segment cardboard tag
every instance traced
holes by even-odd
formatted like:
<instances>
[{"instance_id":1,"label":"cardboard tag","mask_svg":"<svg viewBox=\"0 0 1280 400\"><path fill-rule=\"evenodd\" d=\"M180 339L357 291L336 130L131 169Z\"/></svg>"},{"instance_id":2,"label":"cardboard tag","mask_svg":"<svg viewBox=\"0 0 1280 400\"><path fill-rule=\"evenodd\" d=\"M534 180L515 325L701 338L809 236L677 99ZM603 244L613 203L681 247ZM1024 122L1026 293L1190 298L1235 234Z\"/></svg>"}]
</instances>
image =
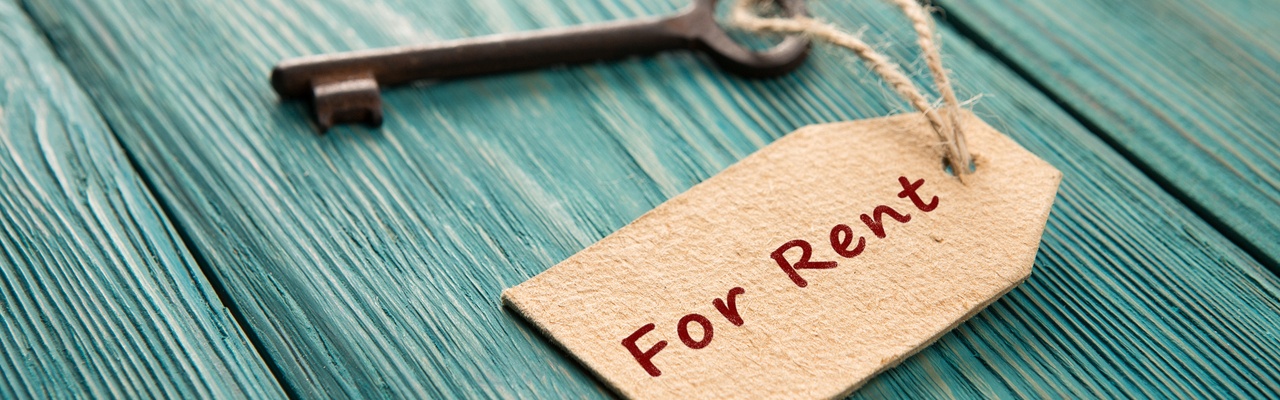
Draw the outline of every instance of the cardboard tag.
<instances>
[{"instance_id":1,"label":"cardboard tag","mask_svg":"<svg viewBox=\"0 0 1280 400\"><path fill-rule=\"evenodd\" d=\"M909 114L885 118L803 127L658 207L608 237L503 294L504 300L621 394L633 398L831 398L845 396L879 372L922 349L1027 278L1062 174L970 114L964 117L968 142L975 155L976 171L963 183L946 172L935 149L936 138L921 114Z\"/></svg>"}]
</instances>

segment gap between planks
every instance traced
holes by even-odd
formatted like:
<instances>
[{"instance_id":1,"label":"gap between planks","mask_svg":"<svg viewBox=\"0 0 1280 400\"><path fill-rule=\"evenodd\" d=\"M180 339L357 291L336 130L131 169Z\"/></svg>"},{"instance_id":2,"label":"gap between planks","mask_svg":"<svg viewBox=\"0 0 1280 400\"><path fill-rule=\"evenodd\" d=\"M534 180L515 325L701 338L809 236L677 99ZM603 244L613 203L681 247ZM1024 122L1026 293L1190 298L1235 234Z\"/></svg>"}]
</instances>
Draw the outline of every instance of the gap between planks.
<instances>
[{"instance_id":1,"label":"gap between planks","mask_svg":"<svg viewBox=\"0 0 1280 400\"><path fill-rule=\"evenodd\" d=\"M1190 192L1177 185L1153 166L1153 162L1143 158L1122 144L1095 120L1089 117L1076 105L1051 88L1046 82L1015 60L1013 55L997 46L963 17L948 11L947 3L956 0L936 0L934 6L940 10L938 20L952 28L955 32L1007 68L1058 107L1087 130L1115 151L1163 190L1246 253L1251 258L1275 274L1280 275L1280 260L1260 247L1237 228L1217 216L1206 206L1192 197Z\"/></svg>"}]
</instances>

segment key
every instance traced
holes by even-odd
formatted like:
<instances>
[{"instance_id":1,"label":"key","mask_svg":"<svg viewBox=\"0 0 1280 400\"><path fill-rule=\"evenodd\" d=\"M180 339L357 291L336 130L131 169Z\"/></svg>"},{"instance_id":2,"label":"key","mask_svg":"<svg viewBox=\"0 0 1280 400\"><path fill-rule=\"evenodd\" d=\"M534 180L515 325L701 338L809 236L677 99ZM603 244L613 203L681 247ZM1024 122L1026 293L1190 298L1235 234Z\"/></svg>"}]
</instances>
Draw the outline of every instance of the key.
<instances>
[{"instance_id":1,"label":"key","mask_svg":"<svg viewBox=\"0 0 1280 400\"><path fill-rule=\"evenodd\" d=\"M809 39L791 35L772 48L759 52L746 49L733 41L714 19L715 0L695 0L691 6L671 16L646 18L519 33L494 35L428 44L310 56L283 60L271 72L272 87L284 99L311 99L317 124L323 133L335 124L361 122L378 127L382 121L380 88L425 79L446 79L524 70L557 65L616 59L668 50L687 49L705 52L724 69L748 77L760 78L781 75L798 67L808 55ZM789 16L805 15L803 0L781 0L782 11Z\"/></svg>"}]
</instances>

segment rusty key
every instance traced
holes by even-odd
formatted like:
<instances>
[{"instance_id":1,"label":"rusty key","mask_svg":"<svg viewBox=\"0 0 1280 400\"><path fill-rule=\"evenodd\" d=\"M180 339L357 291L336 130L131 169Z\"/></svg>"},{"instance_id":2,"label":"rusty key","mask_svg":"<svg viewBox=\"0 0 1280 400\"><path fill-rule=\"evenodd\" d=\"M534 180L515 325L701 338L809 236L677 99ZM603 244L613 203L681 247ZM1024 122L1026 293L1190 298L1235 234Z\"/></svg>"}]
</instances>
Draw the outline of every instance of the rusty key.
<instances>
[{"instance_id":1,"label":"rusty key","mask_svg":"<svg viewBox=\"0 0 1280 400\"><path fill-rule=\"evenodd\" d=\"M784 74L799 66L807 56L809 39L791 35L772 48L761 52L751 51L735 43L719 26L713 17L716 0L695 0L692 6L674 15L663 18L645 18L529 32L493 35L428 44L310 56L284 60L275 66L271 75L272 86L282 98L312 98L316 120L323 131L338 123L364 122L377 127L382 121L380 86L391 86L426 79L444 79L531 69L556 65L614 59L675 49L691 49L706 52L723 68L746 77L769 77ZM781 0L782 11L789 16L805 15L803 0Z\"/></svg>"}]
</instances>

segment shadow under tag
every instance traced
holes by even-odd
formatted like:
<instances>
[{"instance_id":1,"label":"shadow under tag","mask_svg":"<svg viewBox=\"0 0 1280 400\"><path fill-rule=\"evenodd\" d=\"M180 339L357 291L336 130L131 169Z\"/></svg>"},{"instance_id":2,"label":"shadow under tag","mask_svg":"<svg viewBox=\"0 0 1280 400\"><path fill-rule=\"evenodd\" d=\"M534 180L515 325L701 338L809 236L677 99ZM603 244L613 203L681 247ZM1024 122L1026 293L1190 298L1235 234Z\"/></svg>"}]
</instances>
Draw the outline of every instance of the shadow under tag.
<instances>
[{"instance_id":1,"label":"shadow under tag","mask_svg":"<svg viewBox=\"0 0 1280 400\"><path fill-rule=\"evenodd\" d=\"M595 244L502 294L505 301L622 395L633 398L832 398L846 396L873 376L922 349L1029 277L1038 246L1062 174L971 114L963 116L969 147L974 152L976 169L963 183L943 170L934 132L919 113L801 128L663 204Z\"/></svg>"}]
</instances>

